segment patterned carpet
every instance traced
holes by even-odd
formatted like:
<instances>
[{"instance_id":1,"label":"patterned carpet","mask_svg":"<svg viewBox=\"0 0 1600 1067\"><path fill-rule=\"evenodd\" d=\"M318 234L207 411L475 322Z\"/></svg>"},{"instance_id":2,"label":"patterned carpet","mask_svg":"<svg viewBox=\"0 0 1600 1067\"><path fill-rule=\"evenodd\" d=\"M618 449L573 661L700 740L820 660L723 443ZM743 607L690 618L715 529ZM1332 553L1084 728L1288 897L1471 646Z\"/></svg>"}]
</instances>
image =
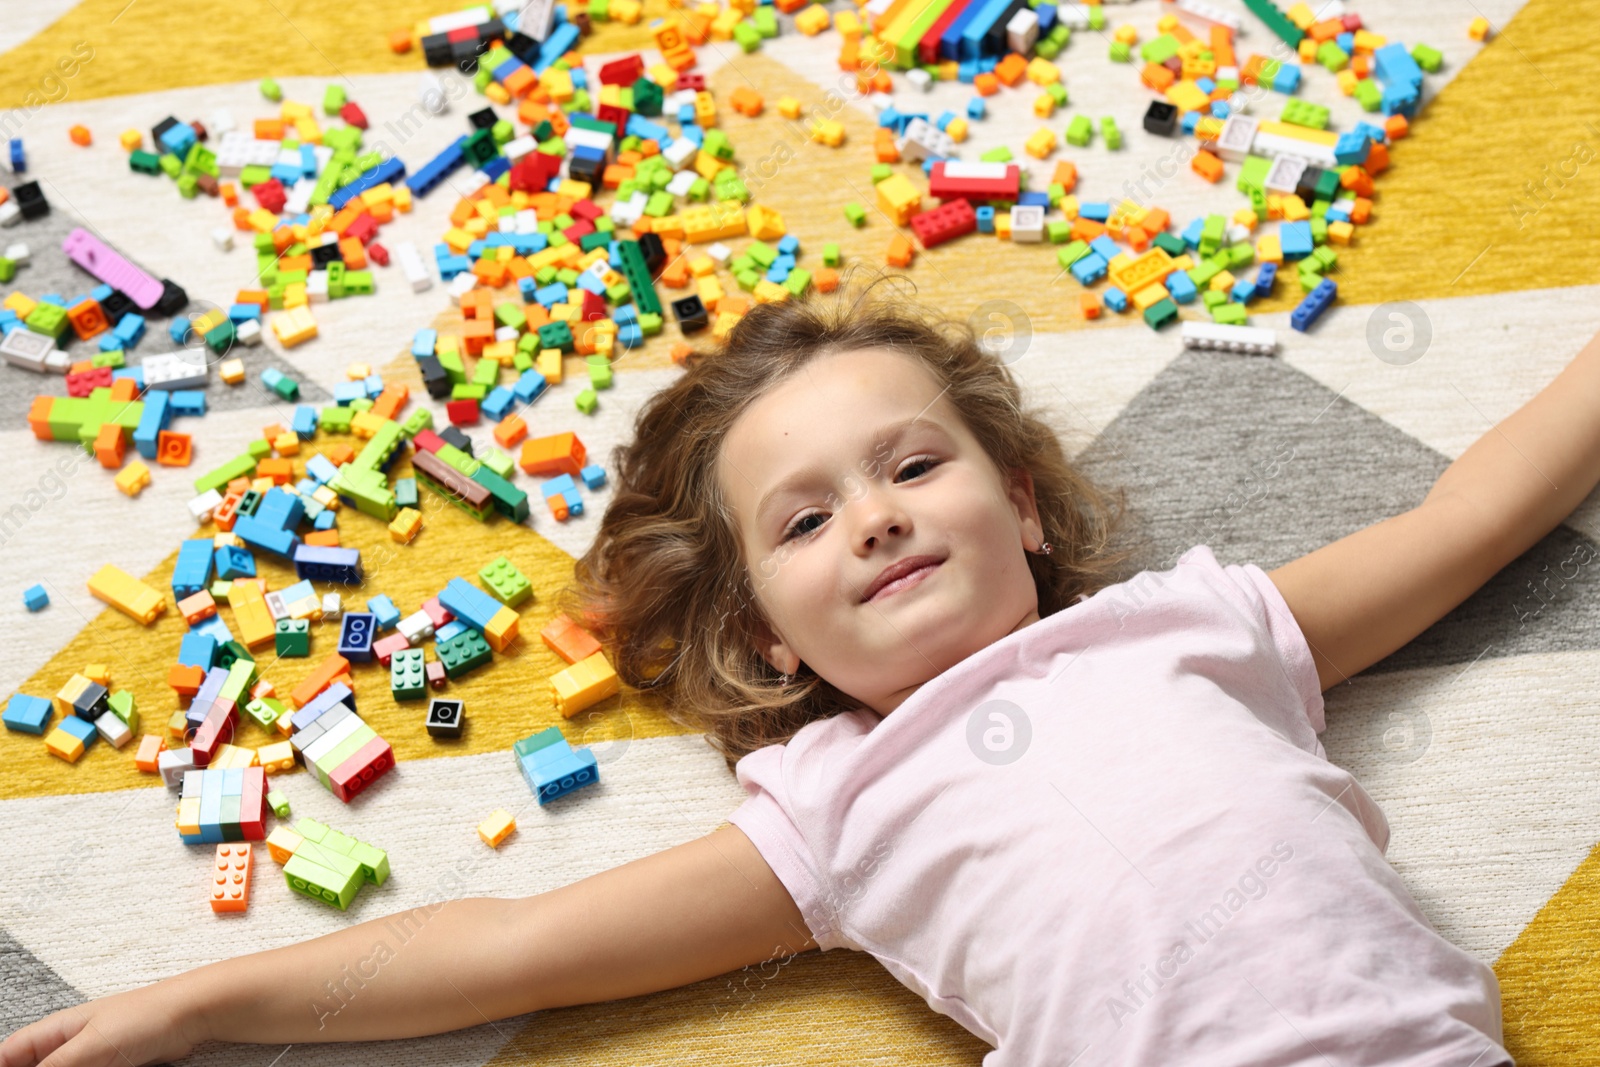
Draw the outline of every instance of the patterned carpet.
<instances>
[{"instance_id":1,"label":"patterned carpet","mask_svg":"<svg viewBox=\"0 0 1600 1067\"><path fill-rule=\"evenodd\" d=\"M1590 76L1600 48L1572 34L1600 18L1600 2L1508 1L1451 7L1401 0L1360 10L1376 31L1444 53L1410 137L1396 145L1369 225L1337 265L1341 301L1309 335L1288 330L1289 290L1252 308L1252 323L1279 331L1275 360L1181 353L1175 336L1114 315L1086 325L1050 248L970 237L919 256L909 273L922 297L961 319L1002 306L1026 344L1013 368L1092 474L1129 489L1145 566L1164 566L1194 543L1269 568L1417 502L1448 462L1551 379L1600 327L1599 182L1592 164L1600 133ZM375 665L357 666L363 714L394 747L400 765L385 783L346 807L298 772L280 780L296 810L388 850L395 875L341 914L290 895L268 869L245 917L216 920L202 898L210 851L174 841L171 796L103 743L69 767L23 735L0 735L0 1032L67 1004L451 895L522 895L551 888L712 831L744 795L716 754L629 690L563 726L572 743L593 745L605 780L578 804L539 809L511 762L511 742L560 721L545 695L556 657L530 642L450 687L469 709L466 736L445 744L424 734L415 705L395 705ZM1327 696L1327 753L1361 780L1391 822L1389 857L1436 928L1497 970L1507 1045L1520 1067L1600 1064L1600 715L1600 589L1593 580L1600 508L1592 498L1558 530L1412 645ZM337 81L414 168L463 133L476 96L398 136L387 124L413 107L422 60L388 52L386 34L449 5L413 0L372 7L297 0L50 0L0 38L0 110L55 210L0 236L29 242L34 260L3 291L78 293L83 281L58 253L62 234L83 224L199 301L225 307L251 274L249 251L213 247L223 209L128 172L118 132L228 107L239 120L269 113L255 82L274 76L289 99L316 102ZM149 717L171 712L165 677L184 627L172 611L147 630L88 596L86 578L107 561L166 588L196 474L230 456L290 409L253 385L208 387L212 414L176 426L196 436L196 471L155 469L152 487L128 501L95 463L33 439L23 420L32 396L63 384L0 365L1 626L0 691L49 695L90 661L106 662ZM872 958L836 952L799 958L757 984L732 976L625 1002L553 1011L429 1039L362 1046L214 1047L193 1064L819 1064L978 1063L988 1047L901 987ZM761 182L756 200L779 211L815 266L822 241L838 241L846 260L881 261L889 224L845 225L841 202L870 199L871 109L857 98L843 106L844 147L816 146L771 106L784 93L815 102L839 86L836 33L805 38L783 16L784 33L749 56L727 42L700 50L716 98L753 86L770 105L759 119L722 111L741 164L792 156ZM477 523L425 496L424 533L397 550L379 524L351 514L340 529L368 558L368 587L407 607L504 552L534 583L522 630L538 630L607 499L607 490L584 491L590 513L560 524L539 508L525 527ZM409 339L419 327L460 321L440 287L414 296L392 271L373 295L322 306L320 338L286 353L273 342L246 354L252 377L272 365L300 379L306 397L326 398L356 360L416 385ZM1117 197L1173 150L1138 126L1149 92L1086 30L1059 57L1072 100L1066 114L1115 115L1127 146L1074 150L1084 199ZM575 411L568 381L534 408L536 434L575 430L602 463L651 392L674 378L673 327L621 361L593 416ZM1037 126L1028 92L1001 91L961 154L1022 143ZM1183 169L1153 196L1178 222L1243 202ZM1408 362L1385 361L1374 341L1401 300L1430 339ZM583 46L587 69L651 42L646 24L601 24ZM383 231L429 249L455 198L442 191ZM925 96L897 85L897 105L932 112L964 106L971 87L941 82ZM483 848L473 829L496 806L515 812L522 829L498 852ZM1329 105L1341 130L1361 115L1315 67L1301 96ZM1141 0L1109 10L1149 35L1166 4ZM310 668L289 661L265 669L283 689ZM20 591L39 581L53 604L29 615ZM1465 27L1480 12L1496 29L1486 46L1469 39ZM93 54L66 78L55 64L83 42ZM91 148L72 145L65 131L80 122L95 133ZM1267 30L1247 17L1245 45L1264 48ZM263 571L276 588L290 572L268 561ZM671 9L647 0L646 21Z\"/></svg>"}]
</instances>

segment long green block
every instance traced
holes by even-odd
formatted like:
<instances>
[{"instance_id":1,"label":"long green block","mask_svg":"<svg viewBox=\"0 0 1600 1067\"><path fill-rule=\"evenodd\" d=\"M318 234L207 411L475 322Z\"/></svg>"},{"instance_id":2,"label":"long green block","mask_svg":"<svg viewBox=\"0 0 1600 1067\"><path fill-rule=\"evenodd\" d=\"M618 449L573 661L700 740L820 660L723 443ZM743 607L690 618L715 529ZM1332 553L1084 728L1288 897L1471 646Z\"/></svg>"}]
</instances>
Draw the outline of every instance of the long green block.
<instances>
[{"instance_id":1,"label":"long green block","mask_svg":"<svg viewBox=\"0 0 1600 1067\"><path fill-rule=\"evenodd\" d=\"M220 489L235 478L253 475L256 469L256 459L247 453L234 458L197 479L194 483L196 491L202 494L211 489Z\"/></svg>"}]
</instances>

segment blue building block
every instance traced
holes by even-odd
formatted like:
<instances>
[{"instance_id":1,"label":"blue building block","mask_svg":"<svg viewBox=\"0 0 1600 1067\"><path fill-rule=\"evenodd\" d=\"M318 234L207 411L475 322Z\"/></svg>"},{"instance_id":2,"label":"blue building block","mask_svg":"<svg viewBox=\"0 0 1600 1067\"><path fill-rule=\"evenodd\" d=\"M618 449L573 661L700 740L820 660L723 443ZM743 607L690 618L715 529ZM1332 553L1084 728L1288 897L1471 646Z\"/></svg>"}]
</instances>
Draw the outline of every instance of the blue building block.
<instances>
[{"instance_id":1,"label":"blue building block","mask_svg":"<svg viewBox=\"0 0 1600 1067\"><path fill-rule=\"evenodd\" d=\"M461 578L457 577L451 579L438 595L439 603L457 617L478 631L483 631L502 606L498 600Z\"/></svg>"},{"instance_id":2,"label":"blue building block","mask_svg":"<svg viewBox=\"0 0 1600 1067\"><path fill-rule=\"evenodd\" d=\"M348 406L356 400L366 399L368 395L364 383L359 381L343 381L335 384L332 395L336 404L340 406Z\"/></svg>"},{"instance_id":3,"label":"blue building block","mask_svg":"<svg viewBox=\"0 0 1600 1067\"><path fill-rule=\"evenodd\" d=\"M8 149L9 153L10 169L17 174L24 174L27 169L27 162L23 141L19 138L14 138L9 141Z\"/></svg>"},{"instance_id":4,"label":"blue building block","mask_svg":"<svg viewBox=\"0 0 1600 1067\"><path fill-rule=\"evenodd\" d=\"M1293 329L1304 332L1320 317L1333 302L1337 293L1337 285L1330 279L1324 277L1291 314L1291 325Z\"/></svg>"},{"instance_id":5,"label":"blue building block","mask_svg":"<svg viewBox=\"0 0 1600 1067\"><path fill-rule=\"evenodd\" d=\"M585 786L596 784L599 780L598 766L589 748L572 749L557 726L550 728L517 742L513 750L520 771L542 805Z\"/></svg>"},{"instance_id":6,"label":"blue building block","mask_svg":"<svg viewBox=\"0 0 1600 1067\"><path fill-rule=\"evenodd\" d=\"M1198 290L1193 281L1185 271L1175 271L1167 277L1165 284L1169 294L1174 301L1179 304L1187 304L1195 300L1198 294Z\"/></svg>"},{"instance_id":7,"label":"blue building block","mask_svg":"<svg viewBox=\"0 0 1600 1067\"><path fill-rule=\"evenodd\" d=\"M1273 290L1277 269L1277 264L1269 262L1262 264L1258 270L1254 284L1256 297L1263 298L1270 296Z\"/></svg>"},{"instance_id":8,"label":"blue building block","mask_svg":"<svg viewBox=\"0 0 1600 1067\"><path fill-rule=\"evenodd\" d=\"M1102 297L1103 303L1111 310L1118 313L1124 312L1128 306L1127 295L1120 288L1113 286L1107 288Z\"/></svg>"},{"instance_id":9,"label":"blue building block","mask_svg":"<svg viewBox=\"0 0 1600 1067\"><path fill-rule=\"evenodd\" d=\"M213 542L209 537L183 540L176 560L171 582L175 597L181 600L206 589L210 584L214 558Z\"/></svg>"},{"instance_id":10,"label":"blue building block","mask_svg":"<svg viewBox=\"0 0 1600 1067\"><path fill-rule=\"evenodd\" d=\"M49 724L53 714L53 707L50 700L18 693L11 697L0 720L6 728L11 731L42 735Z\"/></svg>"},{"instance_id":11,"label":"blue building block","mask_svg":"<svg viewBox=\"0 0 1600 1067\"><path fill-rule=\"evenodd\" d=\"M342 209L350 199L382 184L396 182L405 177L406 168L402 160L394 155L362 173L352 182L339 188L329 196L328 203L335 211Z\"/></svg>"},{"instance_id":12,"label":"blue building block","mask_svg":"<svg viewBox=\"0 0 1600 1067\"><path fill-rule=\"evenodd\" d=\"M291 425L292 429L301 440L308 440L315 436L319 420L317 409L309 405L298 405L295 410Z\"/></svg>"},{"instance_id":13,"label":"blue building block","mask_svg":"<svg viewBox=\"0 0 1600 1067\"><path fill-rule=\"evenodd\" d=\"M133 444L142 457L152 460L156 458L159 433L169 427L173 414L170 406L171 390L151 390L144 395L140 421L133 434Z\"/></svg>"},{"instance_id":14,"label":"blue building block","mask_svg":"<svg viewBox=\"0 0 1600 1067\"><path fill-rule=\"evenodd\" d=\"M218 643L212 636L194 631L185 634L181 641L177 660L180 664L198 667L208 672L216 663Z\"/></svg>"},{"instance_id":15,"label":"blue building block","mask_svg":"<svg viewBox=\"0 0 1600 1067\"><path fill-rule=\"evenodd\" d=\"M201 635L212 639L218 649L233 641L234 637L220 614L211 616L192 627L190 631L190 635Z\"/></svg>"},{"instance_id":16,"label":"blue building block","mask_svg":"<svg viewBox=\"0 0 1600 1067\"><path fill-rule=\"evenodd\" d=\"M367 599L367 612L373 615L378 631L384 631L390 629L397 625L402 615L389 596L381 594Z\"/></svg>"},{"instance_id":17,"label":"blue building block","mask_svg":"<svg viewBox=\"0 0 1600 1067\"><path fill-rule=\"evenodd\" d=\"M215 562L217 575L220 579L229 580L236 578L252 578L256 576L256 570L254 558L247 550L231 546L215 549Z\"/></svg>"},{"instance_id":18,"label":"blue building block","mask_svg":"<svg viewBox=\"0 0 1600 1067\"><path fill-rule=\"evenodd\" d=\"M207 410L206 395L202 390L172 390L170 394L171 415L201 417L205 415Z\"/></svg>"},{"instance_id":19,"label":"blue building block","mask_svg":"<svg viewBox=\"0 0 1600 1067\"><path fill-rule=\"evenodd\" d=\"M1105 258L1094 252L1090 252L1072 264L1069 269L1075 279L1085 286L1089 286L1104 277L1107 271L1107 262Z\"/></svg>"},{"instance_id":20,"label":"blue building block","mask_svg":"<svg viewBox=\"0 0 1600 1067\"><path fill-rule=\"evenodd\" d=\"M588 488L592 490L601 488L606 484L607 478L604 468L598 464L590 464L580 469L580 477Z\"/></svg>"},{"instance_id":21,"label":"blue building block","mask_svg":"<svg viewBox=\"0 0 1600 1067\"><path fill-rule=\"evenodd\" d=\"M241 515L236 518L232 533L250 547L290 559L301 543L297 535L268 520L261 519L259 513L255 516Z\"/></svg>"},{"instance_id":22,"label":"blue building block","mask_svg":"<svg viewBox=\"0 0 1600 1067\"><path fill-rule=\"evenodd\" d=\"M376 632L373 615L369 613L346 613L342 618L338 653L350 662L370 662L374 657L372 645Z\"/></svg>"},{"instance_id":23,"label":"blue building block","mask_svg":"<svg viewBox=\"0 0 1600 1067\"><path fill-rule=\"evenodd\" d=\"M1353 131L1341 134L1335 143L1334 150L1336 161L1342 165L1358 165L1365 162L1370 150L1370 141L1359 133Z\"/></svg>"},{"instance_id":24,"label":"blue building block","mask_svg":"<svg viewBox=\"0 0 1600 1067\"><path fill-rule=\"evenodd\" d=\"M1294 63L1283 63L1274 76L1271 88L1277 92L1285 94L1292 94L1298 89L1302 79L1300 67Z\"/></svg>"},{"instance_id":25,"label":"blue building block","mask_svg":"<svg viewBox=\"0 0 1600 1067\"><path fill-rule=\"evenodd\" d=\"M319 453L310 457L306 463L306 474L320 484L328 484L338 475L338 468L325 456Z\"/></svg>"},{"instance_id":26,"label":"blue building block","mask_svg":"<svg viewBox=\"0 0 1600 1067\"><path fill-rule=\"evenodd\" d=\"M1423 72L1403 43L1395 42L1376 49L1373 54L1373 69L1378 79L1387 87L1392 84L1405 85L1414 88L1420 87L1423 79Z\"/></svg>"},{"instance_id":27,"label":"blue building block","mask_svg":"<svg viewBox=\"0 0 1600 1067\"><path fill-rule=\"evenodd\" d=\"M322 531L334 528L337 523L337 515L331 510L325 509L316 516L313 522L313 530Z\"/></svg>"},{"instance_id":28,"label":"blue building block","mask_svg":"<svg viewBox=\"0 0 1600 1067\"><path fill-rule=\"evenodd\" d=\"M446 643L469 628L465 624L457 619L453 619L442 627L438 627L435 632L435 640L438 645Z\"/></svg>"},{"instance_id":29,"label":"blue building block","mask_svg":"<svg viewBox=\"0 0 1600 1067\"><path fill-rule=\"evenodd\" d=\"M414 357L420 359L434 355L437 338L437 330L432 328L425 328L417 331L414 336L411 350Z\"/></svg>"},{"instance_id":30,"label":"blue building block","mask_svg":"<svg viewBox=\"0 0 1600 1067\"><path fill-rule=\"evenodd\" d=\"M480 410L485 417L499 423L510 412L517 402L516 396L512 389L506 386L501 385L495 387L484 400L480 402Z\"/></svg>"},{"instance_id":31,"label":"blue building block","mask_svg":"<svg viewBox=\"0 0 1600 1067\"><path fill-rule=\"evenodd\" d=\"M467 138L464 134L415 173L406 178L405 183L416 197L425 197L435 189L448 176L463 165L465 161L464 148Z\"/></svg>"},{"instance_id":32,"label":"blue building block","mask_svg":"<svg viewBox=\"0 0 1600 1067\"><path fill-rule=\"evenodd\" d=\"M73 715L65 715L57 727L77 738L87 750L99 734L91 722Z\"/></svg>"},{"instance_id":33,"label":"blue building block","mask_svg":"<svg viewBox=\"0 0 1600 1067\"><path fill-rule=\"evenodd\" d=\"M525 405L531 403L545 392L548 384L544 376L537 370L529 369L523 373L513 385L512 390L518 401Z\"/></svg>"},{"instance_id":34,"label":"blue building block","mask_svg":"<svg viewBox=\"0 0 1600 1067\"><path fill-rule=\"evenodd\" d=\"M1108 202L1086 202L1079 205L1079 215L1083 217L1102 222L1106 221L1110 215L1112 205Z\"/></svg>"},{"instance_id":35,"label":"blue building block","mask_svg":"<svg viewBox=\"0 0 1600 1067\"><path fill-rule=\"evenodd\" d=\"M293 555L297 576L302 579L353 585L359 585L362 579L359 550L352 548L316 546L303 544L296 545ZM324 516L331 516L333 512L324 512Z\"/></svg>"},{"instance_id":36,"label":"blue building block","mask_svg":"<svg viewBox=\"0 0 1600 1067\"><path fill-rule=\"evenodd\" d=\"M23 595L24 604L30 612L38 612L48 605L50 601L48 594L42 584L36 584L26 589Z\"/></svg>"},{"instance_id":37,"label":"blue building block","mask_svg":"<svg viewBox=\"0 0 1600 1067\"><path fill-rule=\"evenodd\" d=\"M1285 260L1302 258L1311 254L1314 249L1314 241L1309 221L1302 220L1294 222L1283 222L1280 227L1280 243L1282 255Z\"/></svg>"},{"instance_id":38,"label":"blue building block","mask_svg":"<svg viewBox=\"0 0 1600 1067\"><path fill-rule=\"evenodd\" d=\"M1255 283L1252 279L1238 278L1230 291L1230 297L1233 302L1247 305L1255 296Z\"/></svg>"}]
</instances>

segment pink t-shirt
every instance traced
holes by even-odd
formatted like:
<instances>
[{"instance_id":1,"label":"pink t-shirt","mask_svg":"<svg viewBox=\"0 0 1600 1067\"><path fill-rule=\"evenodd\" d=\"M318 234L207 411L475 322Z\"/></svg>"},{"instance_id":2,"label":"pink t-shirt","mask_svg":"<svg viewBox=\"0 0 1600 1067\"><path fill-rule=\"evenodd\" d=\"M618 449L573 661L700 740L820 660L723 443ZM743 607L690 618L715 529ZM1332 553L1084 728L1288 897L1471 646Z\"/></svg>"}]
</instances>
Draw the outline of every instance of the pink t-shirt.
<instances>
[{"instance_id":1,"label":"pink t-shirt","mask_svg":"<svg viewBox=\"0 0 1600 1067\"><path fill-rule=\"evenodd\" d=\"M863 709L806 725L788 742L745 755L735 770L750 797L728 818L749 836L795 899L820 947L868 951L902 982L992 1046L984 1067L1131 1065L1202 1067L1499 1067L1512 1061L1502 1046L1500 990L1492 969L1439 936L1384 857L1389 831L1383 812L1349 773L1327 761L1321 742L1323 703L1310 650L1286 603L1260 567L1220 565L1208 547L1196 546L1168 572L1146 572L996 641L928 682L883 720Z\"/></svg>"}]
</instances>

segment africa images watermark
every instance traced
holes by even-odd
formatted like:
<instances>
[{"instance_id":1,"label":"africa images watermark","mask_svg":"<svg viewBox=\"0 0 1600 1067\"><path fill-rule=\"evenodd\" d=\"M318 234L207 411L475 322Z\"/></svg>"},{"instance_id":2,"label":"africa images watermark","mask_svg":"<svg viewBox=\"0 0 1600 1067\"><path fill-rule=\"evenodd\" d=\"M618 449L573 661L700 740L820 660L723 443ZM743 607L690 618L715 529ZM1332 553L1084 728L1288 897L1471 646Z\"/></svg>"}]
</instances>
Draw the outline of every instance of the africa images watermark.
<instances>
[{"instance_id":1,"label":"africa images watermark","mask_svg":"<svg viewBox=\"0 0 1600 1067\"><path fill-rule=\"evenodd\" d=\"M1555 164L1543 163L1538 178L1525 182L1522 191L1511 196L1507 209L1515 219L1519 230L1525 229L1545 207L1556 200L1580 175L1583 167L1595 159L1595 149L1589 140L1579 140L1572 144L1566 156ZM1584 127L1591 135L1600 137L1600 128L1592 121L1585 121Z\"/></svg>"}]
</instances>

